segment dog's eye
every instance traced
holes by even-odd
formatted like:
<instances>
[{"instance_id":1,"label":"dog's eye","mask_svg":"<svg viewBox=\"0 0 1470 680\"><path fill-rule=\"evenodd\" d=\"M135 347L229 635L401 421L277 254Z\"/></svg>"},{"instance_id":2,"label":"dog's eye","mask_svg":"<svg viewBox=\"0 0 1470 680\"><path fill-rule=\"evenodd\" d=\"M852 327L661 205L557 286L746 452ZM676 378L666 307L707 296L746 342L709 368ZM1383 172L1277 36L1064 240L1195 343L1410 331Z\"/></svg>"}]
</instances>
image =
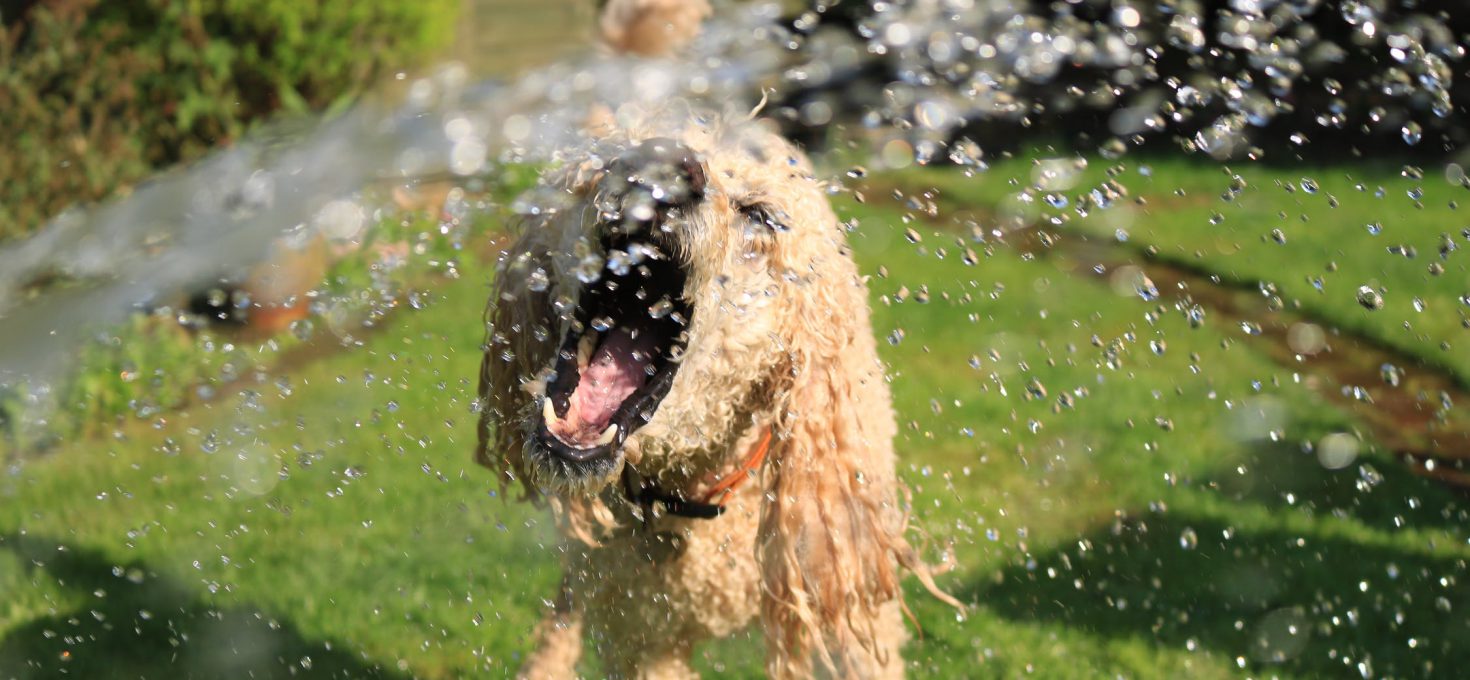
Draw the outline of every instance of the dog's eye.
<instances>
[{"instance_id":1,"label":"dog's eye","mask_svg":"<svg viewBox=\"0 0 1470 680\"><path fill-rule=\"evenodd\" d=\"M739 210L744 217L752 223L766 228L775 232L785 232L790 230L789 223L789 217L783 212L771 206L762 204L743 205Z\"/></svg>"}]
</instances>

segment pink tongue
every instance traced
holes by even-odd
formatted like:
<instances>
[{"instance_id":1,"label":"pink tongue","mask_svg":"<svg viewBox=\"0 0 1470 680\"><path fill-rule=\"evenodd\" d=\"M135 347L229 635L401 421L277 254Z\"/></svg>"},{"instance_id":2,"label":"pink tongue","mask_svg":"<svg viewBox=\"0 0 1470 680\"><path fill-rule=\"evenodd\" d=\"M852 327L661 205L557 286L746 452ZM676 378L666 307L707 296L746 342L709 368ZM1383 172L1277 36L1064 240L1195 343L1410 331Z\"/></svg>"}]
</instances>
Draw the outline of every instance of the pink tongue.
<instances>
[{"instance_id":1,"label":"pink tongue","mask_svg":"<svg viewBox=\"0 0 1470 680\"><path fill-rule=\"evenodd\" d=\"M624 401L647 381L646 367L652 361L656 346L652 333L645 331L637 338L633 338L627 329L619 327L612 330L594 353L588 365L580 373L579 383L570 398L568 410L565 416L549 427L550 431L563 442L576 448L591 448L610 423L613 416Z\"/></svg>"}]
</instances>

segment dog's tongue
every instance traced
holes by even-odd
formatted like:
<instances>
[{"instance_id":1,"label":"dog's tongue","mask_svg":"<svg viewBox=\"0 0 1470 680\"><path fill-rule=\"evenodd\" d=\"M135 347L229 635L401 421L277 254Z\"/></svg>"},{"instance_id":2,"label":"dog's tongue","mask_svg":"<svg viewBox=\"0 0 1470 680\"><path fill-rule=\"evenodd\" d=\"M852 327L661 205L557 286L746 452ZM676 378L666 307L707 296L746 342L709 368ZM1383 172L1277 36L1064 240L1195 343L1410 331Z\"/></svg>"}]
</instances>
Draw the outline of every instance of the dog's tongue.
<instances>
[{"instance_id":1,"label":"dog's tongue","mask_svg":"<svg viewBox=\"0 0 1470 680\"><path fill-rule=\"evenodd\" d=\"M568 445L581 448L590 448L610 423L613 416L626 399L644 385L648 378L646 369L657 350L655 334L646 329L635 338L629 328L617 327L610 331L580 374L578 385L570 397L567 414L550 427L552 433Z\"/></svg>"}]
</instances>

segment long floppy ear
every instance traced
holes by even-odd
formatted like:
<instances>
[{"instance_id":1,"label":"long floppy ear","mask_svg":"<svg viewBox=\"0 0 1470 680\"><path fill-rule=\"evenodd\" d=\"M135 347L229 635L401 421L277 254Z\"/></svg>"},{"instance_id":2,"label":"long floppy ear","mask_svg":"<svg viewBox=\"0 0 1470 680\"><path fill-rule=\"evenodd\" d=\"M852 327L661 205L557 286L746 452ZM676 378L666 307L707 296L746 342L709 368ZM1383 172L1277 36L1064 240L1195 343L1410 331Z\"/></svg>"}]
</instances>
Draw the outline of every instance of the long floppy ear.
<instances>
[{"instance_id":1,"label":"long floppy ear","mask_svg":"<svg viewBox=\"0 0 1470 680\"><path fill-rule=\"evenodd\" d=\"M896 431L889 393L877 355L867 308L867 292L849 259L823 263L838 270L836 279L809 282L790 293L799 308L787 335L791 362L777 379L786 382L776 397L775 429L778 437L766 475L758 551L762 572L769 674L773 677L810 676L816 659L835 676L865 676L902 663L897 654L903 636L895 612L902 605L901 570L914 571L935 594L959 607L953 599L938 590L906 537L907 519L891 444Z\"/></svg>"},{"instance_id":2,"label":"long floppy ear","mask_svg":"<svg viewBox=\"0 0 1470 680\"><path fill-rule=\"evenodd\" d=\"M527 388L536 384L538 370L548 364L555 349L557 328L551 303L553 291L545 282L552 269L544 246L546 225L538 221L528 225L499 263L485 315L486 337L479 381L480 410L476 461L498 472L503 490L518 479L527 498L534 498L535 491L522 463L526 432L521 426L535 402L535 395Z\"/></svg>"}]
</instances>

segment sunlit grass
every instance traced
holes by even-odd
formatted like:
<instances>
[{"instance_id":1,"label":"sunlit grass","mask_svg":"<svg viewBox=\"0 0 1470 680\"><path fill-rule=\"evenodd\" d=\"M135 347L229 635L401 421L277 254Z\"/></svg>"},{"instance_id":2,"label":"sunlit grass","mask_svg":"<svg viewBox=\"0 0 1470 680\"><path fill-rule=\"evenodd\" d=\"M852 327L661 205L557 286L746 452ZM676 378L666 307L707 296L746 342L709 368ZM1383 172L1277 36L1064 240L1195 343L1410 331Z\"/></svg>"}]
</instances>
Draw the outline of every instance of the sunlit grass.
<instances>
[{"instance_id":1,"label":"sunlit grass","mask_svg":"<svg viewBox=\"0 0 1470 680\"><path fill-rule=\"evenodd\" d=\"M974 607L963 620L915 587L909 597L922 630L908 650L914 676L1176 677L1312 676L1353 672L1365 661L1379 675L1416 676L1453 672L1467 661L1464 512L1454 495L1409 475L1365 441L1360 459L1343 470L1325 470L1307 448L1331 432L1354 432L1351 422L1317 400L1284 370L1211 323L1194 330L1178 312L1145 317L1163 302L1144 302L1004 248L967 266L951 236L926 228L918 245L905 240L900 210L842 199L840 212L859 221L852 243L873 289L876 327L900 412L902 467L934 557L950 541L960 567L940 583ZM116 438L77 441L0 479L0 670L26 677L172 677L188 670L200 675L390 676L439 678L512 673L555 581L554 535L545 512L494 497L491 474L471 464L474 395L488 266L465 259L458 279L440 280L421 309L404 308L364 346L322 359L247 394L124 427ZM723 676L759 676L759 644L747 638L701 649L704 669ZM971 186L1002 196L999 167ZM1275 632L1297 622L1300 635Z\"/></svg>"},{"instance_id":2,"label":"sunlit grass","mask_svg":"<svg viewBox=\"0 0 1470 680\"><path fill-rule=\"evenodd\" d=\"M854 241L870 267L885 266L889 277L874 280L875 296L928 284L930 303L878 304L878 335L906 329L906 339L888 352L896 371L895 393L909 426L901 443L921 494L917 504L932 532L956 538L964 592L979 606L969 622L959 623L920 594L913 599L932 617L926 625L938 673L966 659L1004 676L1032 665L1047 675L1162 677L1239 673L1236 656L1255 669L1270 653L1253 654L1251 636L1268 612L1293 605L1313 610L1311 640L1281 672L1307 675L1335 672L1370 655L1378 671L1422 675L1425 661L1450 662L1467 632L1448 611L1423 612L1439 578L1459 573L1464 550L1453 520L1463 512L1453 496L1413 477L1384 456L1369 456L1369 469L1324 470L1305 449L1330 431L1352 431L1350 423L1294 384L1293 373L1272 363L1213 324L1192 330L1181 313L1144 317L1161 306L1071 277L1050 265L1001 248L972 267L962 264L955 246L930 235L922 243ZM1062 392L1088 390L1071 408L1054 409ZM868 228L885 213L848 206ZM1396 608L1415 611L1413 626L1393 622ZM1047 398L1026 398L1031 380L1047 388ZM1396 562L1399 575L1389 586L1388 565ZM1187 531L1195 536L1194 548L1180 547ZM1250 587L1261 594L1249 598L1232 590ZM1162 355L1150 349L1150 341L1166 342ZM979 370L968 366L971 354L982 357ZM968 291L975 302L955 304Z\"/></svg>"},{"instance_id":3,"label":"sunlit grass","mask_svg":"<svg viewBox=\"0 0 1470 680\"><path fill-rule=\"evenodd\" d=\"M1067 199L1065 207L1054 208L1044 199L1048 191L1038 188L1039 162L1063 169L1079 157L1059 151L1040 151L1028 156L996 160L987 171L968 177L951 168L924 168L886 177L912 190L937 189L938 203L989 228L1007 222L1006 215L1025 215L1024 222L1063 232L1079 231L1138 250L1150 248L1154 257L1211 273L1229 284L1272 287L1288 308L1301 310L1341 328L1453 372L1462 385L1470 381L1470 306L1466 304L1470 234L1458 202L1470 199L1470 192L1438 166L1417 167L1385 162L1346 166L1297 166L1289 169L1246 162L1221 164L1175 156L1146 155L1113 161L1087 156L1085 169L1050 193ZM1107 210L1092 208L1085 220L1076 213L1080 198L1110 178L1130 193ZM1370 310L1358 298L1363 285L1381 294L1382 308ZM1025 191L1030 201L1014 200Z\"/></svg>"}]
</instances>

